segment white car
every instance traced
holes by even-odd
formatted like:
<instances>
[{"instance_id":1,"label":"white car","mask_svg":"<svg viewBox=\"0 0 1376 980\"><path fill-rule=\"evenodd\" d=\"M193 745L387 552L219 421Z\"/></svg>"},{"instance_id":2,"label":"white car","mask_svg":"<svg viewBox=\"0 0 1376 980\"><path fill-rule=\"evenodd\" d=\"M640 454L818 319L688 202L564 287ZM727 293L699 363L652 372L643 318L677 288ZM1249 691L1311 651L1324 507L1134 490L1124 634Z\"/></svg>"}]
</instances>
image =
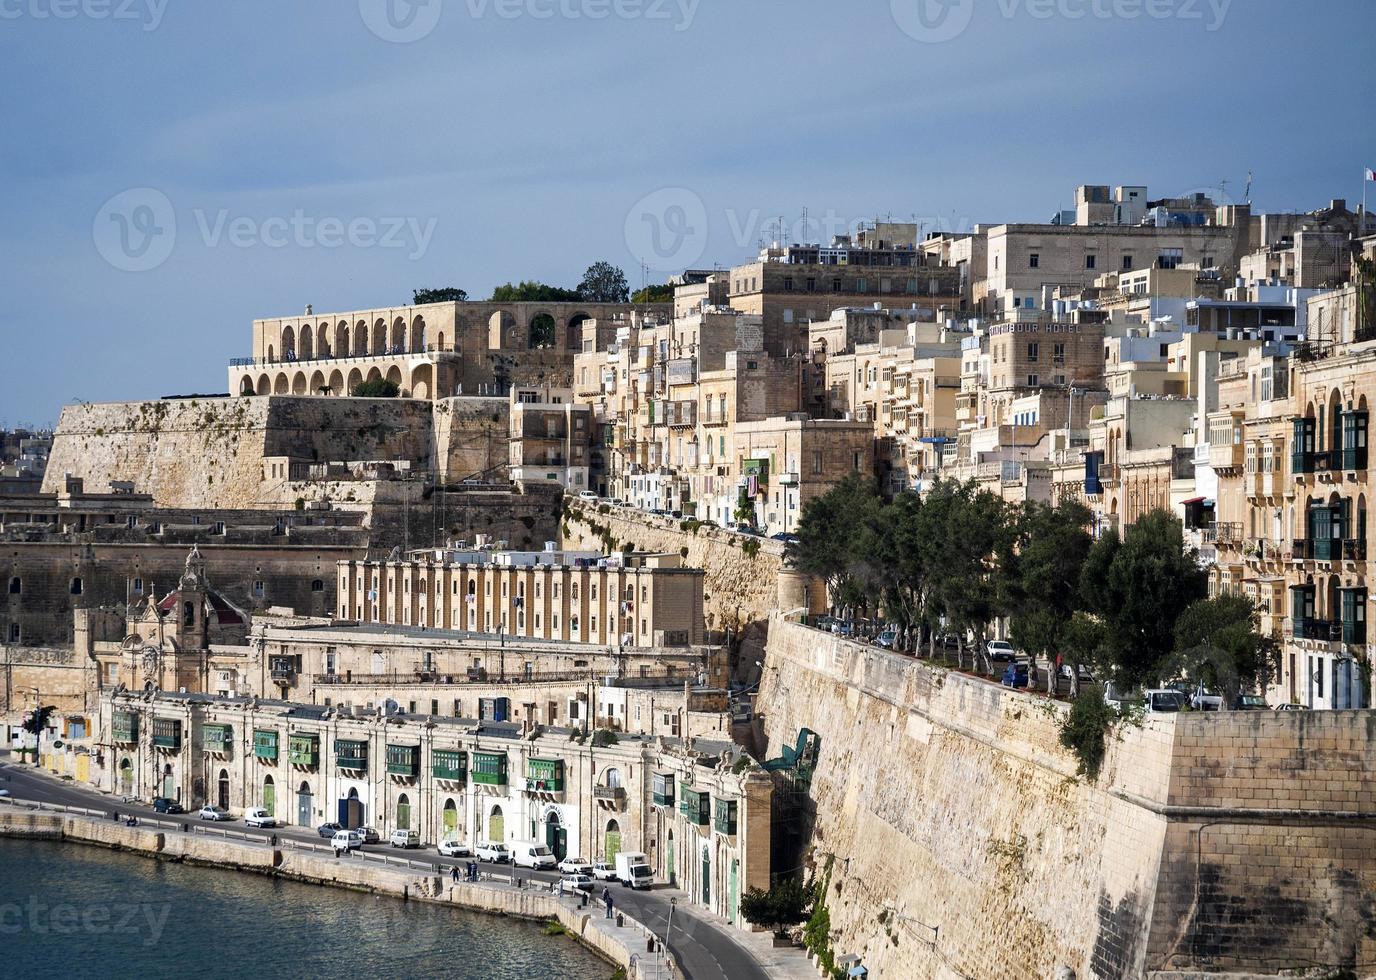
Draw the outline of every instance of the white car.
<instances>
[{"instance_id":1,"label":"white car","mask_svg":"<svg viewBox=\"0 0 1376 980\"><path fill-rule=\"evenodd\" d=\"M341 853L360 849L364 843L363 835L354 830L339 830L331 840L331 845L337 855Z\"/></svg>"},{"instance_id":2,"label":"white car","mask_svg":"<svg viewBox=\"0 0 1376 980\"><path fill-rule=\"evenodd\" d=\"M1005 661L1010 662L1016 659L1016 651L1012 644L1005 640L990 640L986 645L986 650L990 659L994 661Z\"/></svg>"},{"instance_id":3,"label":"white car","mask_svg":"<svg viewBox=\"0 0 1376 980\"><path fill-rule=\"evenodd\" d=\"M598 862L592 865L592 874L595 879L601 881L611 881L617 879L616 870L613 864L606 862Z\"/></svg>"},{"instance_id":4,"label":"white car","mask_svg":"<svg viewBox=\"0 0 1376 980\"><path fill-rule=\"evenodd\" d=\"M595 886L595 880L589 874L566 874L558 881L558 893L563 894L577 894L581 892L591 892Z\"/></svg>"},{"instance_id":5,"label":"white car","mask_svg":"<svg viewBox=\"0 0 1376 980\"><path fill-rule=\"evenodd\" d=\"M578 857L569 856L559 862L557 866L558 870L567 874L572 874L591 875L593 871L593 865Z\"/></svg>"},{"instance_id":6,"label":"white car","mask_svg":"<svg viewBox=\"0 0 1376 980\"><path fill-rule=\"evenodd\" d=\"M408 849L415 849L420 847L420 836L417 830L397 829L391 833L389 840L390 846Z\"/></svg>"},{"instance_id":7,"label":"white car","mask_svg":"<svg viewBox=\"0 0 1376 980\"><path fill-rule=\"evenodd\" d=\"M248 810L244 818L245 825L249 827L266 828L272 828L277 826L277 821L265 808L256 807Z\"/></svg>"},{"instance_id":8,"label":"white car","mask_svg":"<svg viewBox=\"0 0 1376 980\"><path fill-rule=\"evenodd\" d=\"M229 812L223 808L216 806L207 805L200 810L198 815L201 820L220 821L229 821L233 819Z\"/></svg>"},{"instance_id":9,"label":"white car","mask_svg":"<svg viewBox=\"0 0 1376 980\"><path fill-rule=\"evenodd\" d=\"M598 499L598 495L594 492L590 490L584 490L579 493L579 499L590 501L595 501Z\"/></svg>"},{"instance_id":10,"label":"white car","mask_svg":"<svg viewBox=\"0 0 1376 980\"><path fill-rule=\"evenodd\" d=\"M441 841L437 846L437 851L441 856L450 857L467 857L471 856L471 851L467 844L454 840Z\"/></svg>"},{"instance_id":11,"label":"white car","mask_svg":"<svg viewBox=\"0 0 1376 980\"><path fill-rule=\"evenodd\" d=\"M481 861L497 863L509 863L511 859L511 853L504 844L492 842L480 842L476 848L475 857Z\"/></svg>"}]
</instances>

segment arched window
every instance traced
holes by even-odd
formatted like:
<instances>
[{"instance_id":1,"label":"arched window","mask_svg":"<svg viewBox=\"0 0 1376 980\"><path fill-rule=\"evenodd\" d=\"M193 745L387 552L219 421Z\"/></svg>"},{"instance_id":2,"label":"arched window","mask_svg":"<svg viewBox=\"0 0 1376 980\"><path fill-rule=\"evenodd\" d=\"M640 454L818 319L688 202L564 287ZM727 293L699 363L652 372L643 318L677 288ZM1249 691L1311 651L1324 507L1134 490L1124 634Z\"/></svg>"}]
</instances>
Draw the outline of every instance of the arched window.
<instances>
[{"instance_id":1,"label":"arched window","mask_svg":"<svg viewBox=\"0 0 1376 980\"><path fill-rule=\"evenodd\" d=\"M405 830L411 829L411 805L407 794L403 793L398 798L396 810L396 829Z\"/></svg>"},{"instance_id":2,"label":"arched window","mask_svg":"<svg viewBox=\"0 0 1376 980\"><path fill-rule=\"evenodd\" d=\"M70 583L69 592L73 595L81 595L83 592L83 582L81 577L73 577Z\"/></svg>"},{"instance_id":3,"label":"arched window","mask_svg":"<svg viewBox=\"0 0 1376 980\"><path fill-rule=\"evenodd\" d=\"M16 576L9 579L8 590L8 594L13 595L18 595L22 593L22 585L21 578Z\"/></svg>"},{"instance_id":4,"label":"arched window","mask_svg":"<svg viewBox=\"0 0 1376 980\"><path fill-rule=\"evenodd\" d=\"M311 591L315 593L324 592L324 584L322 579L314 579L311 584Z\"/></svg>"}]
</instances>

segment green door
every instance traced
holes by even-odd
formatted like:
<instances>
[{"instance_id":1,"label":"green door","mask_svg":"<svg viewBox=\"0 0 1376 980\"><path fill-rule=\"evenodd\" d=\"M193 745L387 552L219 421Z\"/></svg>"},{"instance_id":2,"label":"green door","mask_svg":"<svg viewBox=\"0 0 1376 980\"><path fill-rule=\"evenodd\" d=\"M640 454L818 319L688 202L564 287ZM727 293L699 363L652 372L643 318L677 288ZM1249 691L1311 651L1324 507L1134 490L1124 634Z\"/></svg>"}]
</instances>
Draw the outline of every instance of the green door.
<instances>
[{"instance_id":1,"label":"green door","mask_svg":"<svg viewBox=\"0 0 1376 980\"><path fill-rule=\"evenodd\" d=\"M546 823L546 843L553 852L556 858L561 862L567 855L567 831L557 822L553 820Z\"/></svg>"},{"instance_id":2,"label":"green door","mask_svg":"<svg viewBox=\"0 0 1376 980\"><path fill-rule=\"evenodd\" d=\"M738 877L738 863L737 859L732 859L730 868L727 913L729 921L733 924L737 924Z\"/></svg>"},{"instance_id":3,"label":"green door","mask_svg":"<svg viewBox=\"0 0 1376 980\"><path fill-rule=\"evenodd\" d=\"M263 807L270 816L275 816L275 786L270 776L265 779L263 790Z\"/></svg>"},{"instance_id":4,"label":"green door","mask_svg":"<svg viewBox=\"0 0 1376 980\"><path fill-rule=\"evenodd\" d=\"M443 825L444 829L443 840L456 840L457 836L458 816L457 809L453 800L447 800L443 812Z\"/></svg>"},{"instance_id":5,"label":"green door","mask_svg":"<svg viewBox=\"0 0 1376 980\"><path fill-rule=\"evenodd\" d=\"M132 764L129 759L125 759L121 762L119 782L122 795L127 796L132 795L133 779L133 771Z\"/></svg>"},{"instance_id":6,"label":"green door","mask_svg":"<svg viewBox=\"0 0 1376 980\"><path fill-rule=\"evenodd\" d=\"M396 829L407 830L411 829L411 806L407 794L401 794L398 800L396 811Z\"/></svg>"},{"instance_id":7,"label":"green door","mask_svg":"<svg viewBox=\"0 0 1376 980\"><path fill-rule=\"evenodd\" d=\"M705 846L702 851L701 870L701 900L704 905L710 907L711 898L710 881L711 872L710 849Z\"/></svg>"},{"instance_id":8,"label":"green door","mask_svg":"<svg viewBox=\"0 0 1376 980\"><path fill-rule=\"evenodd\" d=\"M488 828L488 840L492 842L500 843L505 841L504 816L500 808L495 808L489 817Z\"/></svg>"},{"instance_id":9,"label":"green door","mask_svg":"<svg viewBox=\"0 0 1376 980\"><path fill-rule=\"evenodd\" d=\"M666 866L668 881L671 886L676 885L675 874L675 863L677 845L671 838L668 843L666 858Z\"/></svg>"},{"instance_id":10,"label":"green door","mask_svg":"<svg viewBox=\"0 0 1376 980\"><path fill-rule=\"evenodd\" d=\"M604 848L605 854L604 859L606 863L614 865L621 846L621 834L616 823L612 821L605 834Z\"/></svg>"}]
</instances>

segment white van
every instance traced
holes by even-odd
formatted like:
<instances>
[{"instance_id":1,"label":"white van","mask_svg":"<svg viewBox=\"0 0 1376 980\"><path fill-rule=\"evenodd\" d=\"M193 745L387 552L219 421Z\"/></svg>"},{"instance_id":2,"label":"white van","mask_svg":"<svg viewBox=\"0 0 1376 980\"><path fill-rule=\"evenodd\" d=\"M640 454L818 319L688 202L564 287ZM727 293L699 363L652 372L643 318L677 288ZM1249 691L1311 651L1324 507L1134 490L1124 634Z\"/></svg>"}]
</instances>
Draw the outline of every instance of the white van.
<instances>
[{"instance_id":1,"label":"white van","mask_svg":"<svg viewBox=\"0 0 1376 980\"><path fill-rule=\"evenodd\" d=\"M557 864L557 859L549 846L543 843L534 841L518 841L513 843L511 848L512 862L515 866L536 869L554 869Z\"/></svg>"},{"instance_id":2,"label":"white van","mask_svg":"<svg viewBox=\"0 0 1376 980\"><path fill-rule=\"evenodd\" d=\"M496 842L480 842L475 850L475 856L478 860L495 863L508 863L510 859L510 853L504 844Z\"/></svg>"},{"instance_id":3,"label":"white van","mask_svg":"<svg viewBox=\"0 0 1376 980\"><path fill-rule=\"evenodd\" d=\"M244 819L245 825L249 827L268 828L277 827L276 819L263 807L254 807L247 811Z\"/></svg>"},{"instance_id":4,"label":"white van","mask_svg":"<svg viewBox=\"0 0 1376 980\"><path fill-rule=\"evenodd\" d=\"M331 845L337 855L341 853L360 849L364 842L363 836L357 830L341 830L336 832L331 841Z\"/></svg>"}]
</instances>

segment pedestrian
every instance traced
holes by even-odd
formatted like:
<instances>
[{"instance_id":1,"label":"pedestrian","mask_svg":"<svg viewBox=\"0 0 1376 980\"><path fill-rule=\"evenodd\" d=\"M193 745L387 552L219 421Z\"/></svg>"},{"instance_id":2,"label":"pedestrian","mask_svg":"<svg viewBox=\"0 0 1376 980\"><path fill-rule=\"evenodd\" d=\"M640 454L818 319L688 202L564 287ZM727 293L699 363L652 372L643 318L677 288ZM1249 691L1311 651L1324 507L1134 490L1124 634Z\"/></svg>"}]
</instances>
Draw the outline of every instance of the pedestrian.
<instances>
[{"instance_id":1,"label":"pedestrian","mask_svg":"<svg viewBox=\"0 0 1376 980\"><path fill-rule=\"evenodd\" d=\"M602 898L605 904L605 917L610 920L613 916L613 908L614 902L609 888L604 886Z\"/></svg>"},{"instance_id":2,"label":"pedestrian","mask_svg":"<svg viewBox=\"0 0 1376 980\"><path fill-rule=\"evenodd\" d=\"M451 870L452 874L451 875L452 880L455 884L459 882L459 870L457 865L454 865Z\"/></svg>"}]
</instances>

